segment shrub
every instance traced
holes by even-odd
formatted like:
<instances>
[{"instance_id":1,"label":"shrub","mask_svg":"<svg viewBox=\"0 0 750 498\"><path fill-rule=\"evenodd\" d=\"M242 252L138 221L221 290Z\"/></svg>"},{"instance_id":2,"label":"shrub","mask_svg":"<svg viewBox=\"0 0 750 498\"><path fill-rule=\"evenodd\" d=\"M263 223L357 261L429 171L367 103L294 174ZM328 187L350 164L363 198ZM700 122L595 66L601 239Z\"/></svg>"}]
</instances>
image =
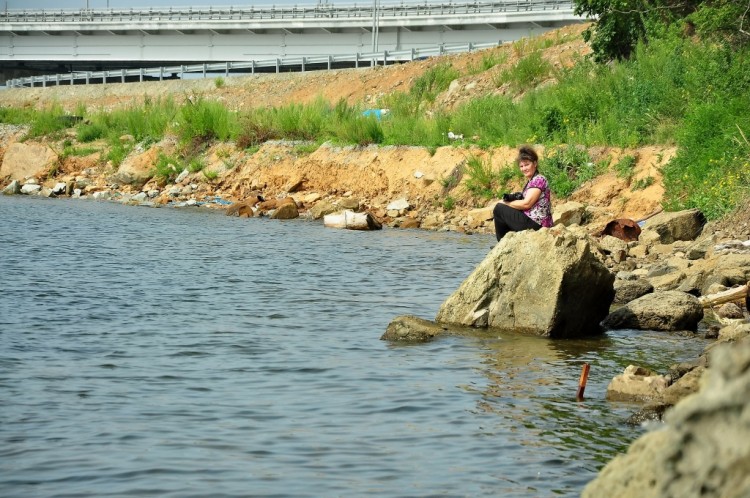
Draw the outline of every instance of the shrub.
<instances>
[{"instance_id":1,"label":"shrub","mask_svg":"<svg viewBox=\"0 0 750 498\"><path fill-rule=\"evenodd\" d=\"M354 116L339 122L336 131L336 137L347 143L351 143L359 145L365 145L382 143L384 139L384 133L380 123L374 116Z\"/></svg>"},{"instance_id":2,"label":"shrub","mask_svg":"<svg viewBox=\"0 0 750 498\"><path fill-rule=\"evenodd\" d=\"M506 52L491 51L483 55L483 56L478 65L469 64L468 69L469 74L477 74L488 70L497 65L506 63L508 58L508 53Z\"/></svg>"},{"instance_id":3,"label":"shrub","mask_svg":"<svg viewBox=\"0 0 750 498\"><path fill-rule=\"evenodd\" d=\"M475 156L471 156L467 161L465 171L467 175L465 182L466 189L475 196L482 198L490 198L495 197L499 186L498 175L492 169L491 160L483 160Z\"/></svg>"},{"instance_id":4,"label":"shrub","mask_svg":"<svg viewBox=\"0 0 750 498\"><path fill-rule=\"evenodd\" d=\"M183 143L188 144L204 143L214 140L228 140L232 135L235 122L234 117L223 104L200 97L194 97L186 100L185 104L180 108L177 118L177 129L178 135Z\"/></svg>"},{"instance_id":5,"label":"shrub","mask_svg":"<svg viewBox=\"0 0 750 498\"><path fill-rule=\"evenodd\" d=\"M513 68L503 71L499 75L495 80L496 86L501 86L508 82L517 93L531 88L537 83L541 81L550 75L552 71L552 66L549 62L542 58L542 52L536 51L519 60Z\"/></svg>"},{"instance_id":6,"label":"shrub","mask_svg":"<svg viewBox=\"0 0 750 498\"><path fill-rule=\"evenodd\" d=\"M540 159L539 171L549 180L551 190L556 196L564 198L569 196L584 182L593 178L599 173L599 168L591 162L588 153L584 148L569 145L555 149L552 153Z\"/></svg>"},{"instance_id":7,"label":"shrub","mask_svg":"<svg viewBox=\"0 0 750 498\"><path fill-rule=\"evenodd\" d=\"M28 136L33 137L47 136L56 134L68 128L70 124L61 105L54 104L48 108L37 111L32 121Z\"/></svg>"},{"instance_id":8,"label":"shrub","mask_svg":"<svg viewBox=\"0 0 750 498\"><path fill-rule=\"evenodd\" d=\"M615 171L617 176L626 180L629 182L635 172L636 158L630 155L626 155L621 158L615 166Z\"/></svg>"},{"instance_id":9,"label":"shrub","mask_svg":"<svg viewBox=\"0 0 750 498\"><path fill-rule=\"evenodd\" d=\"M410 95L415 98L417 102L433 102L438 94L447 89L451 82L459 77L460 73L448 63L441 63L426 71L423 75L416 79L410 90Z\"/></svg>"},{"instance_id":10,"label":"shrub","mask_svg":"<svg viewBox=\"0 0 750 498\"><path fill-rule=\"evenodd\" d=\"M164 154L160 153L155 164L155 171L154 175L160 178L166 182L171 182L182 172L184 168L180 161L176 158L171 157Z\"/></svg>"}]
</instances>

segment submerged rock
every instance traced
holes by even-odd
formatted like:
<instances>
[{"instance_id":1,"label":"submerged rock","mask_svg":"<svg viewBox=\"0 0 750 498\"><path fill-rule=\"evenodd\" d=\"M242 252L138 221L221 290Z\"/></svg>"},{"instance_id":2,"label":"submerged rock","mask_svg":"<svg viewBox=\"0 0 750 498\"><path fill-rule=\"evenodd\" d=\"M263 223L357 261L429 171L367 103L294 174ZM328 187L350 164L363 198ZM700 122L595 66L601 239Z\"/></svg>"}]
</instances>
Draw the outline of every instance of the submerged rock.
<instances>
[{"instance_id":1,"label":"submerged rock","mask_svg":"<svg viewBox=\"0 0 750 498\"><path fill-rule=\"evenodd\" d=\"M396 342L425 342L431 340L444 332L446 328L434 322L414 316L407 315L405 316L398 316L391 321L381 339Z\"/></svg>"},{"instance_id":2,"label":"submerged rock","mask_svg":"<svg viewBox=\"0 0 750 498\"><path fill-rule=\"evenodd\" d=\"M493 327L513 331L530 332L554 338L568 338L601 333L600 321L606 316L614 296L613 276L593 253L588 238L576 236L564 229L542 230L536 231L512 232L504 237L451 296L442 305L436 318L437 322L477 327Z\"/></svg>"}]
</instances>

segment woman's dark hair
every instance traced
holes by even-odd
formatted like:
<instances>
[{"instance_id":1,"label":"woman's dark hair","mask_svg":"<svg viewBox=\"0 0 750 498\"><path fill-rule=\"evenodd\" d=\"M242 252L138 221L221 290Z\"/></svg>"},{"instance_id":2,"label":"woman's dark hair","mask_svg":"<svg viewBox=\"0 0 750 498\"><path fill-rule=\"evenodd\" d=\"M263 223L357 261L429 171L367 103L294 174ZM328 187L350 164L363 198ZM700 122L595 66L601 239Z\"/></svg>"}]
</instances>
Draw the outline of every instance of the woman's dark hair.
<instances>
[{"instance_id":1,"label":"woman's dark hair","mask_svg":"<svg viewBox=\"0 0 750 498\"><path fill-rule=\"evenodd\" d=\"M532 147L527 145L524 145L519 148L518 155L516 161L518 163L523 160L528 160L537 163L538 161L538 156L536 152Z\"/></svg>"}]
</instances>

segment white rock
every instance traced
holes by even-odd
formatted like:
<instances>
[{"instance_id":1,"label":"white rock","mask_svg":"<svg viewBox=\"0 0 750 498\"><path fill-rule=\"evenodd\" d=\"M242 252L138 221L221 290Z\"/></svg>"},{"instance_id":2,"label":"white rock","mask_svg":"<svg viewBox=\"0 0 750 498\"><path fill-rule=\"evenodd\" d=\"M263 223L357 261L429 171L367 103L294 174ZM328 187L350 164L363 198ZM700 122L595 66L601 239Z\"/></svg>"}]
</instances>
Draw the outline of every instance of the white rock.
<instances>
[{"instance_id":1,"label":"white rock","mask_svg":"<svg viewBox=\"0 0 750 498\"><path fill-rule=\"evenodd\" d=\"M189 171L186 169L184 169L177 177L175 181L175 183L180 183L185 180L185 178L189 175Z\"/></svg>"},{"instance_id":2,"label":"white rock","mask_svg":"<svg viewBox=\"0 0 750 498\"><path fill-rule=\"evenodd\" d=\"M21 193L27 195L35 194L41 190L41 186L37 184L26 184L21 187Z\"/></svg>"},{"instance_id":3,"label":"white rock","mask_svg":"<svg viewBox=\"0 0 750 498\"><path fill-rule=\"evenodd\" d=\"M132 200L139 201L137 202L142 202L146 200L148 198L148 194L147 194L144 192L140 192L132 197Z\"/></svg>"},{"instance_id":4,"label":"white rock","mask_svg":"<svg viewBox=\"0 0 750 498\"><path fill-rule=\"evenodd\" d=\"M52 190L52 192L56 195L64 194L66 192L67 184L63 182L58 182L60 183L56 183Z\"/></svg>"},{"instance_id":5,"label":"white rock","mask_svg":"<svg viewBox=\"0 0 750 498\"><path fill-rule=\"evenodd\" d=\"M386 210L391 211L391 210L398 211L403 211L409 209L410 205L406 198L401 198L391 202L387 205Z\"/></svg>"}]
</instances>

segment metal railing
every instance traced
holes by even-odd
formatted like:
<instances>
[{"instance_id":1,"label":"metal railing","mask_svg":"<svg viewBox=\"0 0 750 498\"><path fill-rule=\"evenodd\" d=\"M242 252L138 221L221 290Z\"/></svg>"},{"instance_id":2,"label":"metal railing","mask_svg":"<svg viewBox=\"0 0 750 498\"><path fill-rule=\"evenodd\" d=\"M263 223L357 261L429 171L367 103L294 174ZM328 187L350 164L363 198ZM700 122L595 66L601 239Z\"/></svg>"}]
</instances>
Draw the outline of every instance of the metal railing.
<instances>
[{"instance_id":1,"label":"metal railing","mask_svg":"<svg viewBox=\"0 0 750 498\"><path fill-rule=\"evenodd\" d=\"M355 3L347 5L324 4L295 6L221 7L180 7L135 9L11 9L0 12L0 23L79 23L161 21L207 21L280 19L361 18L373 18L373 3ZM383 3L378 6L378 16L383 17L402 17L448 15L558 10L574 8L573 0L507 0L503 1L482 2L398 3Z\"/></svg>"},{"instance_id":2,"label":"metal railing","mask_svg":"<svg viewBox=\"0 0 750 498\"><path fill-rule=\"evenodd\" d=\"M77 72L12 79L6 82L6 87L15 88L68 84L72 85L78 82L87 84L98 83L137 81L143 82L147 77L162 80L167 76L176 75L183 79L186 74L199 74L204 78L218 74L223 74L227 77L233 72L241 72L253 74L258 70L272 68L277 74L283 69L298 69L302 72L309 70L331 70L335 64L345 63L354 64L355 68L407 61L448 54L468 52L478 49L494 47L503 43L497 43L473 43L458 45L447 45L443 44L433 47L394 51L358 53L349 55L296 57L289 57L261 60L181 65L146 68Z\"/></svg>"}]
</instances>

